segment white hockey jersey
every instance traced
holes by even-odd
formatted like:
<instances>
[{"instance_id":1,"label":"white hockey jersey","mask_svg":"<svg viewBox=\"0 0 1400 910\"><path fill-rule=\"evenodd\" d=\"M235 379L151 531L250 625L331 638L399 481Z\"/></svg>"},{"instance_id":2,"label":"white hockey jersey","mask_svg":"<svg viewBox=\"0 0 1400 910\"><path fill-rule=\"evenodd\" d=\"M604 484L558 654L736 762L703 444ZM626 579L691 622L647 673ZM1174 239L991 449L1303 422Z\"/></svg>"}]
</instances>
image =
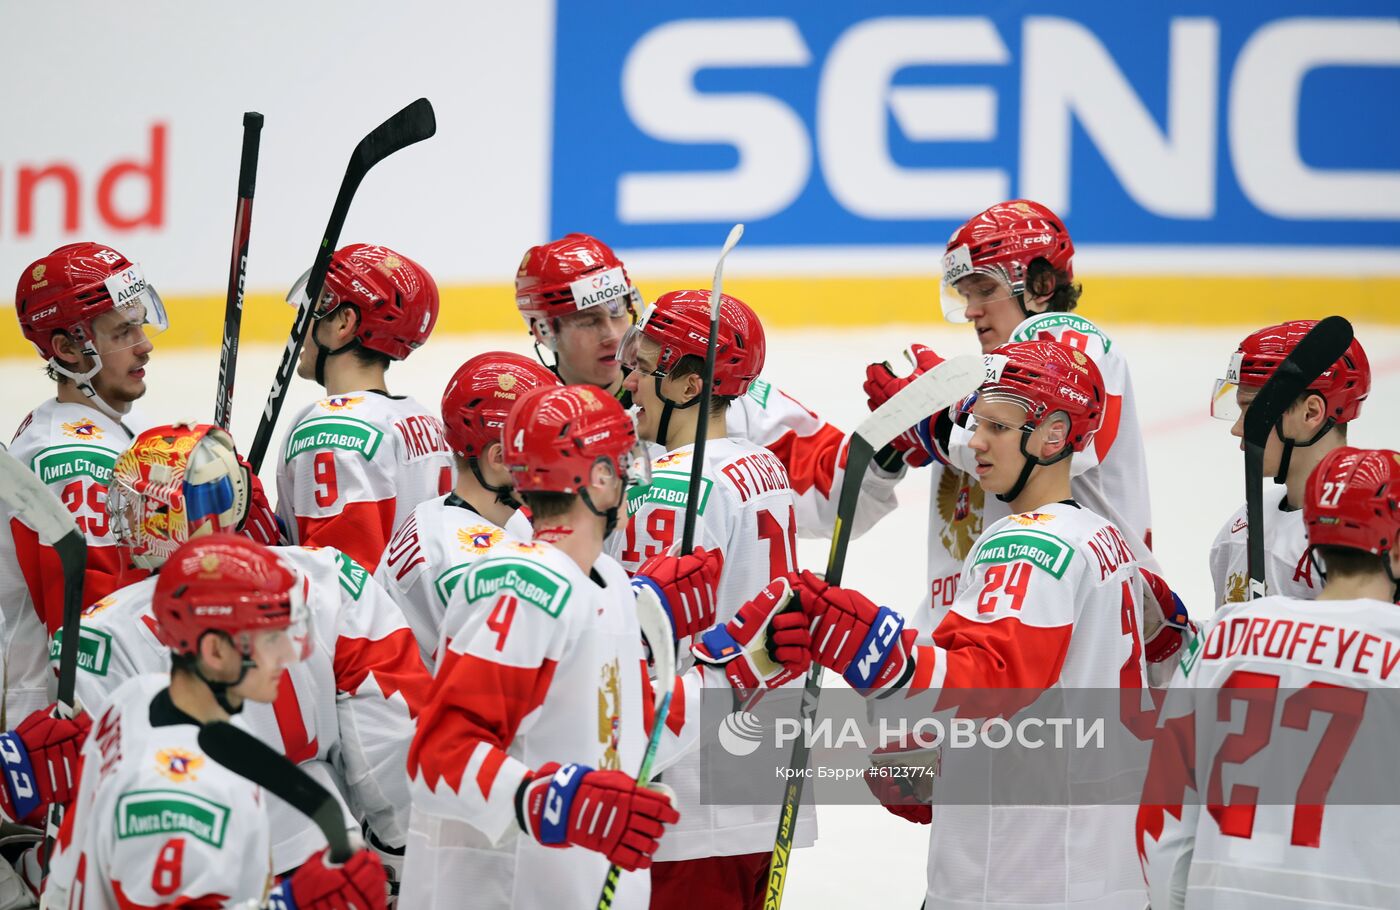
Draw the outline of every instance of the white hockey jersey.
<instances>
[{"instance_id":1,"label":"white hockey jersey","mask_svg":"<svg viewBox=\"0 0 1400 910\"><path fill-rule=\"evenodd\" d=\"M389 396L375 391L361 391L322 399L303 409L285 438L277 471L278 511L294 543L311 546L331 546L347 554L373 573L391 536L419 503L450 492L455 483L454 460L445 440L441 419L410 398Z\"/></svg>"},{"instance_id":2,"label":"white hockey jersey","mask_svg":"<svg viewBox=\"0 0 1400 910\"><path fill-rule=\"evenodd\" d=\"M1074 498L1085 507L1113 522L1134 546L1134 550L1151 570L1157 568L1151 556L1151 511L1144 446L1128 363L1122 352L1104 332L1080 315L1056 312L1030 316L1012 332L1011 342L1055 340L1086 353L1100 369L1107 397L1102 426L1089 449L1073 455L1071 488ZM934 628L951 605L958 590L963 561L981 529L1010 515L1010 507L993 495L986 495L975 479L975 457L968 444L972 436L966 429L954 426L949 443L950 466L935 465L930 507L926 601L914 615L914 627L922 631Z\"/></svg>"},{"instance_id":3,"label":"white hockey jersey","mask_svg":"<svg viewBox=\"0 0 1400 910\"><path fill-rule=\"evenodd\" d=\"M106 495L115 460L147 425L139 415L129 414L123 423L90 406L49 399L31 412L20 425L9 447L10 454L35 472L72 514L88 545L83 603L91 603L145 572L129 569L124 579L106 517ZM0 606L6 621L4 664L8 678L4 704L10 718L21 718L53 701L55 680L48 666L48 635L62 625L63 591L61 565L53 549L40 543L37 532L0 502Z\"/></svg>"},{"instance_id":4,"label":"white hockey jersey","mask_svg":"<svg viewBox=\"0 0 1400 910\"><path fill-rule=\"evenodd\" d=\"M724 562L716 594L717 623L729 622L743 604L775 578L796 570L796 505L782 462L770 451L740 437L708 440L696 519L695 544L722 551ZM692 750L665 769L665 783L675 791L682 819L668 832L654 858L659 862L771 851L780 807L776 805L725 806L701 802L701 753ZM685 445L653 460L651 484L628 490L628 524L608 538L608 552L632 575L648 557L673 551L672 544L681 541L693 459L693 445ZM815 815L810 805L803 805L794 841L797 846L810 846L815 840ZM698 685L672 706L681 722L686 705L700 705ZM706 674L705 683L729 689L729 685L721 673ZM688 642L682 642L681 653L688 653Z\"/></svg>"},{"instance_id":5,"label":"white hockey jersey","mask_svg":"<svg viewBox=\"0 0 1400 910\"><path fill-rule=\"evenodd\" d=\"M132 677L116 690L110 705L101 712L83 748L82 775L75 806L66 814L51 867L46 895L48 906L65 910L127 910L162 907L219 908L265 899L270 883L267 797L260 787L210 759L197 744L198 725L178 712L163 694L170 684L169 672Z\"/></svg>"},{"instance_id":6,"label":"white hockey jersey","mask_svg":"<svg viewBox=\"0 0 1400 910\"><path fill-rule=\"evenodd\" d=\"M1284 508L1287 489L1283 484L1265 488L1262 505L1264 522L1265 580L1268 593L1308 600L1314 599L1321 590L1322 580L1308 556L1308 542L1301 509L1291 510ZM1246 507L1242 504L1220 530L1211 547L1209 559L1216 605L1248 600L1248 524Z\"/></svg>"},{"instance_id":7,"label":"white hockey jersey","mask_svg":"<svg viewBox=\"0 0 1400 910\"><path fill-rule=\"evenodd\" d=\"M916 647L916 669L909 690L937 689L937 710L959 710L964 690L1017 689L1025 697L1050 688L1141 690L1141 698L1125 702L1123 723L1148 738L1153 718L1140 631L1146 588L1127 540L1111 522L1071 503L1053 503L1036 511L1008 516L989 526L966 559L960 591L929 645ZM935 804L929 849L927 906L945 908L1023 908L1029 906L1141 910L1144 891L1128 838L1133 816L1132 806L992 806ZM944 752L943 777L958 775L957 750ZM1070 775L1083 769L1071 764Z\"/></svg>"},{"instance_id":8,"label":"white hockey jersey","mask_svg":"<svg viewBox=\"0 0 1400 910\"><path fill-rule=\"evenodd\" d=\"M486 555L496 544L505 539L529 541L533 534L529 521L520 511L514 512L503 530L485 519L455 493L419 503L390 540L374 577L391 595L403 612L417 640L423 661L431 673L435 665L442 632L442 621L450 595L472 563Z\"/></svg>"},{"instance_id":9,"label":"white hockey jersey","mask_svg":"<svg viewBox=\"0 0 1400 910\"><path fill-rule=\"evenodd\" d=\"M1222 606L1195 661L1182 661L1163 707L1137 827L1137 842L1154 910L1193 907L1238 910L1300 910L1325 907L1392 908L1400 905L1400 805L1395 805L1393 741L1400 722L1395 690L1400 684L1400 607L1377 600L1312 600L1273 596Z\"/></svg>"},{"instance_id":10,"label":"white hockey jersey","mask_svg":"<svg viewBox=\"0 0 1400 910\"><path fill-rule=\"evenodd\" d=\"M365 571L346 556L328 548L277 547L275 551L292 572L309 580L308 604L316 647L307 659L291 666L283 677L278 699L271 705L246 703L242 716L253 733L303 767L329 789L344 796L352 819L365 819L381 843L400 847L406 840L409 802L406 763L416 713L430 681L418 657L416 644L397 607ZM85 609L82 619L76 694L89 711L97 714L126 680L140 674L170 672L169 650L156 639L151 604L155 577L123 588ZM273 797L269 813L275 871L293 869L326 843L319 830L305 816ZM62 636L60 630L52 650L55 665Z\"/></svg>"},{"instance_id":11,"label":"white hockey jersey","mask_svg":"<svg viewBox=\"0 0 1400 910\"><path fill-rule=\"evenodd\" d=\"M470 569L451 597L444 626L451 630L409 758L414 803L400 905L417 908L458 908L468 894L473 908L543 908L567 910L595 907L610 863L602 854L575 847L549 848L519 831L515 807L516 791L530 772L551 761L638 773L653 711L634 597L625 571L605 554L586 575L569 556L547 544L506 541ZM622 874L614 907L646 908L650 892L649 872L642 870Z\"/></svg>"}]
</instances>

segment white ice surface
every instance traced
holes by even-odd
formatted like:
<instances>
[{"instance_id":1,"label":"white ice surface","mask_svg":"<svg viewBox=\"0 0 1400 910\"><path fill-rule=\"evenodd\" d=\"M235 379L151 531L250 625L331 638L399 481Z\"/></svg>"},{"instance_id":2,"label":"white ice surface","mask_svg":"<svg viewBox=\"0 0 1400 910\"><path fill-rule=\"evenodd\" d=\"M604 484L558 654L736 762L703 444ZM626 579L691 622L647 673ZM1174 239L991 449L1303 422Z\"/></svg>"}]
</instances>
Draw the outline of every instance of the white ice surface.
<instances>
[{"instance_id":1,"label":"white ice surface","mask_svg":"<svg viewBox=\"0 0 1400 910\"><path fill-rule=\"evenodd\" d=\"M1226 424L1212 420L1206 412L1212 387L1246 328L1188 330L1104 326L1130 359L1147 447L1154 514L1154 548L1170 580L1194 613L1210 613L1211 588L1206 561L1208 546L1220 524L1243 498L1242 458ZM818 846L795 854L784 901L788 907L918 907L923 890L927 829L907 823L875 807L822 807ZM861 385L865 364L875 359L903 363L900 350L918 340L947 355L977 352L969 328L930 324L866 329L775 331L769 334L766 377L840 427L851 428L866 412ZM915 472L900 487L901 508L851 546L844 582L891 606L914 605L923 582L928 488L927 475ZM147 371L150 390L140 407L150 418L211 420L218 359L216 351L157 353ZM491 348L531 352L522 334L438 337L388 373L391 392L413 395L435 409L448 376L468 357ZM1400 447L1400 434L1392 425L1400 395L1400 330L1357 326L1376 374L1371 397L1349 436L1353 445ZM250 346L241 351L233 431L243 449L251 440L281 348ZM34 361L0 361L0 428L13 428L51 389ZM295 380L283 413L284 419L317 396L311 383ZM824 565L827 547L820 541L803 541L798 548L802 566L817 569ZM280 443L285 422L274 436L274 447ZM270 456L263 480L272 481Z\"/></svg>"}]
</instances>

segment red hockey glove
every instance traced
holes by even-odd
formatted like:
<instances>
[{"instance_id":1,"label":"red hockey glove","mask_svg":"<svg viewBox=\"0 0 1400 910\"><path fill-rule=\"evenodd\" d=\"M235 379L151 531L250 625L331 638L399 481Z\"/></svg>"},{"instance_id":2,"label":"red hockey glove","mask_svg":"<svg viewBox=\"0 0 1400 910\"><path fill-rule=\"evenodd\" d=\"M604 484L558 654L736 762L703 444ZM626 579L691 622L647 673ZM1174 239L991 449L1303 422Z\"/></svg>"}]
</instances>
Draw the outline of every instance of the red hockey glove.
<instances>
[{"instance_id":1,"label":"red hockey glove","mask_svg":"<svg viewBox=\"0 0 1400 910\"><path fill-rule=\"evenodd\" d=\"M858 592L829 585L812 573L787 576L811 626L813 660L841 674L851 686L865 694L884 694L906 683L914 671L913 643L916 634L913 630L905 631L903 618L890 608L878 606Z\"/></svg>"},{"instance_id":2,"label":"red hockey glove","mask_svg":"<svg viewBox=\"0 0 1400 910\"><path fill-rule=\"evenodd\" d=\"M598 771L581 764L560 765L550 762L525 781L516 793L517 820L524 831L546 846L562 847L573 845L604 854L613 863L627 871L649 867L665 826L680 820L668 788L650 789L638 786L634 779L620 770Z\"/></svg>"},{"instance_id":3,"label":"red hockey glove","mask_svg":"<svg viewBox=\"0 0 1400 910\"><path fill-rule=\"evenodd\" d=\"M653 556L641 564L632 580L633 587L644 586L653 590L670 618L675 637L679 641L712 626L716 618L716 589L723 566L723 553L718 549L707 550L697 546L691 554L678 556L664 555Z\"/></svg>"},{"instance_id":4,"label":"red hockey glove","mask_svg":"<svg viewBox=\"0 0 1400 910\"><path fill-rule=\"evenodd\" d=\"M50 804L69 805L75 796L79 779L78 767L82 746L91 727L91 718L83 711L71 720L56 717L54 704L27 715L16 729L0 736L0 764L3 768L4 786L0 788L0 813L12 821L25 824L39 824L42 814Z\"/></svg>"},{"instance_id":5,"label":"red hockey glove","mask_svg":"<svg viewBox=\"0 0 1400 910\"><path fill-rule=\"evenodd\" d=\"M871 765L865 777L868 789L889 812L908 821L919 824L930 824L932 820L931 804L934 778L939 774L941 763L941 749L937 746L927 747L907 737L906 740L877 748L871 755Z\"/></svg>"},{"instance_id":6,"label":"red hockey glove","mask_svg":"<svg viewBox=\"0 0 1400 910\"><path fill-rule=\"evenodd\" d=\"M346 863L338 865L330 863L327 848L312 856L274 889L269 898L269 906L285 910L385 910L387 897L386 875L378 857L370 850L359 848Z\"/></svg>"},{"instance_id":7,"label":"red hockey glove","mask_svg":"<svg viewBox=\"0 0 1400 910\"><path fill-rule=\"evenodd\" d=\"M789 607L792 592L787 579L777 578L739 609L733 621L707 631L691 649L697 660L710 667L722 667L732 687L743 691L778 687L806 673L812 661L811 638L805 614Z\"/></svg>"},{"instance_id":8,"label":"red hockey glove","mask_svg":"<svg viewBox=\"0 0 1400 910\"><path fill-rule=\"evenodd\" d=\"M269 546L280 545L288 537L282 533L281 523L270 504L260 479L252 472L250 464L241 455L237 455L238 464L244 469L250 493L247 511L238 529L241 534L259 543Z\"/></svg>"},{"instance_id":9,"label":"red hockey glove","mask_svg":"<svg viewBox=\"0 0 1400 910\"><path fill-rule=\"evenodd\" d=\"M1160 663L1169 659L1180 650L1182 643L1197 633L1197 627L1191 620L1183 603L1163 578L1146 569L1139 567L1139 571L1152 595L1144 604L1144 644L1146 660L1150 663Z\"/></svg>"},{"instance_id":10,"label":"red hockey glove","mask_svg":"<svg viewBox=\"0 0 1400 910\"><path fill-rule=\"evenodd\" d=\"M929 348L920 344L913 344L910 349L910 355L914 365L913 370L906 376L895 376L888 361L869 365L866 371L866 378L863 388L867 395L868 408L873 412L888 401L898 392L923 374L946 360Z\"/></svg>"}]
</instances>

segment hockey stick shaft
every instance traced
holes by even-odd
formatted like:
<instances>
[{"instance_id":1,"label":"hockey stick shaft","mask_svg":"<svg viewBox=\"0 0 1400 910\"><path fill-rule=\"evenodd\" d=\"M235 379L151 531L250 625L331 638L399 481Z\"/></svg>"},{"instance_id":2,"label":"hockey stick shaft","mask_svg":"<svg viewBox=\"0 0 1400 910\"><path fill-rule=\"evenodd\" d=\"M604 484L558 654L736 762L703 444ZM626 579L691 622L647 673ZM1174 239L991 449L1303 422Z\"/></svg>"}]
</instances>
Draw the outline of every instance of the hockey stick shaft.
<instances>
[{"instance_id":1,"label":"hockey stick shaft","mask_svg":"<svg viewBox=\"0 0 1400 910\"><path fill-rule=\"evenodd\" d=\"M328 791L294 764L291 760L262 741L227 722L218 721L203 725L198 735L198 744L213 760L278 797L314 822L327 840L331 862L343 863L350 859L354 852L340 805Z\"/></svg>"},{"instance_id":2,"label":"hockey stick shaft","mask_svg":"<svg viewBox=\"0 0 1400 910\"><path fill-rule=\"evenodd\" d=\"M308 279L306 297L300 303L249 453L249 461L254 474L260 470L316 305L324 287L325 277L356 191L370 169L393 153L434 135L436 128L433 108L426 98L421 98L407 106L364 137L353 151Z\"/></svg>"},{"instance_id":3,"label":"hockey stick shaft","mask_svg":"<svg viewBox=\"0 0 1400 910\"><path fill-rule=\"evenodd\" d=\"M674 632L668 615L650 588L637 589L637 613L642 632L651 648L655 675L662 694L656 709L645 752L636 779L644 787L650 782L651 772L668 717L676 680L676 658L673 646ZM597 905L598 910L610 910L615 896L621 873L620 867L613 863L609 868Z\"/></svg>"},{"instance_id":4,"label":"hockey stick shaft","mask_svg":"<svg viewBox=\"0 0 1400 910\"><path fill-rule=\"evenodd\" d=\"M1354 337L1352 325L1341 316L1329 316L1319 321L1277 368L1256 394L1245 414L1244 425L1247 539L1247 556L1250 600L1267 595L1263 516L1263 460L1268 438L1286 412L1311 384L1345 354Z\"/></svg>"},{"instance_id":5,"label":"hockey stick shaft","mask_svg":"<svg viewBox=\"0 0 1400 910\"><path fill-rule=\"evenodd\" d=\"M744 224L736 224L729 233L716 264L709 301L710 309L710 324L702 375L702 386L698 408L696 433L692 455L692 467L683 526L681 554L689 554L693 548L703 470L714 379L717 337L719 329L721 294L724 260L743 235Z\"/></svg>"},{"instance_id":6,"label":"hockey stick shaft","mask_svg":"<svg viewBox=\"0 0 1400 910\"><path fill-rule=\"evenodd\" d=\"M232 247L216 397L214 422L226 431L230 427L232 404L242 317L257 165L263 116L256 112L245 112L243 119L243 134Z\"/></svg>"},{"instance_id":7,"label":"hockey stick shaft","mask_svg":"<svg viewBox=\"0 0 1400 910\"><path fill-rule=\"evenodd\" d=\"M979 357L964 356L947 361L918 378L880 407L851 435L825 576L830 585L840 585L863 479L877 451L918 421L957 402L977 389L985 375L984 361ZM765 910L778 910L781 905L803 789L802 773L788 774L772 853L764 905ZM823 669L814 662L805 682L801 704L801 729L810 729L816 717L822 685ZM789 770L798 772L808 764L810 747L800 735L795 741Z\"/></svg>"}]
</instances>

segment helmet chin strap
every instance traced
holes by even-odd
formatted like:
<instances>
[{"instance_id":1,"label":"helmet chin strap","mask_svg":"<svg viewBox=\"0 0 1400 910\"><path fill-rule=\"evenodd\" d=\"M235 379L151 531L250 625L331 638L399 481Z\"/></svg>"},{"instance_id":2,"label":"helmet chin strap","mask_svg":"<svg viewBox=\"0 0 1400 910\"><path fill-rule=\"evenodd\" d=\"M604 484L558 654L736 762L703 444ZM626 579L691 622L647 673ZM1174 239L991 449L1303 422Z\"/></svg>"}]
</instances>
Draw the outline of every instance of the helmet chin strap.
<instances>
[{"instance_id":1,"label":"helmet chin strap","mask_svg":"<svg viewBox=\"0 0 1400 910\"><path fill-rule=\"evenodd\" d=\"M93 367L84 373L77 373L66 368L55 358L51 358L49 362L56 372L73 381L77 389L85 395L93 406L106 415L120 423L123 419L123 415L109 405L97 392L91 381L100 372L103 366L101 356L94 351L84 350L93 360Z\"/></svg>"},{"instance_id":2,"label":"helmet chin strap","mask_svg":"<svg viewBox=\"0 0 1400 910\"><path fill-rule=\"evenodd\" d=\"M250 669L256 667L256 662L249 656L244 653L240 666L240 671L237 679L227 682L212 680L201 671L198 660L192 664L193 672L210 690L219 706L228 714L235 715L241 712L242 704L235 706L228 700L228 690L242 682Z\"/></svg>"},{"instance_id":3,"label":"helmet chin strap","mask_svg":"<svg viewBox=\"0 0 1400 910\"><path fill-rule=\"evenodd\" d=\"M1274 426L1275 431L1283 446L1279 469L1273 479L1277 483L1281 484L1286 483L1292 454L1295 447L1310 447L1322 439L1336 424L1335 420L1329 417L1315 435L1305 441L1295 440L1284 436L1281 416Z\"/></svg>"},{"instance_id":4,"label":"helmet chin strap","mask_svg":"<svg viewBox=\"0 0 1400 910\"><path fill-rule=\"evenodd\" d=\"M486 481L480 469L478 459L474 456L467 459L469 467L478 483L485 489L495 495L496 502L517 510L522 506L521 502L515 497L513 488L509 485L494 485Z\"/></svg>"},{"instance_id":5,"label":"helmet chin strap","mask_svg":"<svg viewBox=\"0 0 1400 910\"><path fill-rule=\"evenodd\" d=\"M621 502L616 506L601 510L595 507L586 488L580 490L579 494L589 511L605 520L604 537L610 536L617 527Z\"/></svg>"},{"instance_id":6,"label":"helmet chin strap","mask_svg":"<svg viewBox=\"0 0 1400 910\"><path fill-rule=\"evenodd\" d=\"M1023 426L1020 444L1020 450L1025 458L1025 463L1013 487L1005 493L994 494L998 500L1009 503L1021 495L1035 467L1052 465L1072 455L1072 447L1068 445L1064 446L1060 452L1048 459L1037 456L1032 456L1027 449L1027 444L1034 428Z\"/></svg>"},{"instance_id":7,"label":"helmet chin strap","mask_svg":"<svg viewBox=\"0 0 1400 910\"><path fill-rule=\"evenodd\" d=\"M670 447L667 441L667 436L670 422L674 409L686 409L698 405L701 396L697 395L684 403L676 403L666 397L662 391L662 377L654 377L656 395L664 404L657 432L657 443L669 451Z\"/></svg>"}]
</instances>

